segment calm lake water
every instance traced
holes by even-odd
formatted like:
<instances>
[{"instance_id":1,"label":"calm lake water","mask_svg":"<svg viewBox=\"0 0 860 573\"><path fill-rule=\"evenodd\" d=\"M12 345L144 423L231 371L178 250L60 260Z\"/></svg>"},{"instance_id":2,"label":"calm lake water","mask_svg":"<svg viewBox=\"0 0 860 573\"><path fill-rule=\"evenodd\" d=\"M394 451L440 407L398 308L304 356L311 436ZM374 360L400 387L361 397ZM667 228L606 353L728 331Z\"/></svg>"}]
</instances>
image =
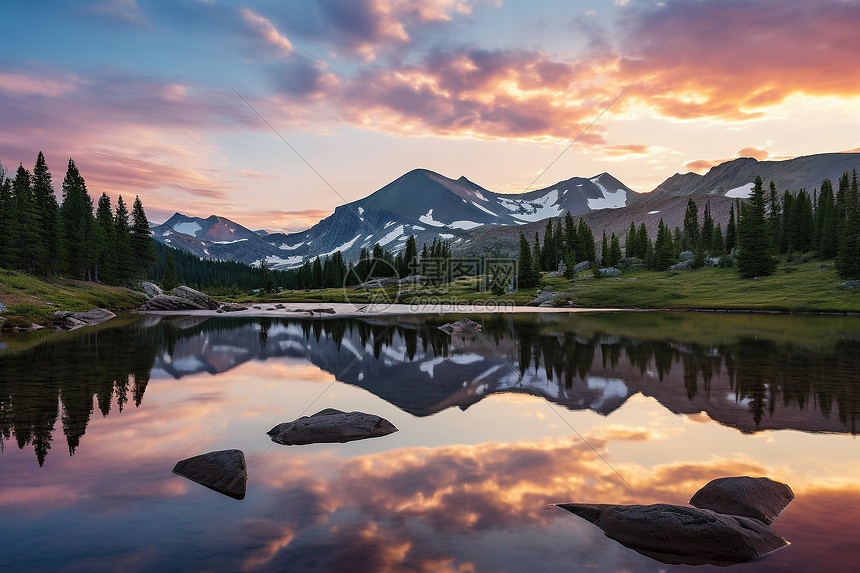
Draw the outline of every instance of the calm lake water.
<instances>
[{"instance_id":1,"label":"calm lake water","mask_svg":"<svg viewBox=\"0 0 860 573\"><path fill-rule=\"evenodd\" d=\"M855 571L860 560L860 374L860 319L847 318L677 313L473 315L485 327L482 335L470 341L452 339L436 328L453 317L298 320L126 317L92 330L8 340L0 355L0 522L2 571L611 571L716 570L716 566L667 566L619 545L589 523L549 504L567 502L685 504L696 490L713 478L731 475L767 476L788 483L798 496L772 527L792 544L760 561L732 567L738 571ZM276 424L330 407L380 414L401 430L387 437L335 445L279 446L264 433ZM176 461L212 450L242 448L250 469L245 500L234 500L170 473Z\"/></svg>"}]
</instances>

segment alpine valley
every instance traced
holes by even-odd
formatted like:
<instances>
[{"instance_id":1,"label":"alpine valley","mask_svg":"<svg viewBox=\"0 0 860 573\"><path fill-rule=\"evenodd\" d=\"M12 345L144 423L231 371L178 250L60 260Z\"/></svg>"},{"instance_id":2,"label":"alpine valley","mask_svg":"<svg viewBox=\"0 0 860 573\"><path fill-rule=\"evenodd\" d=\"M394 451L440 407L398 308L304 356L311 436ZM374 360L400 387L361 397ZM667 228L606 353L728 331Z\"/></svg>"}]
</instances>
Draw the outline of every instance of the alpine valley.
<instances>
[{"instance_id":1,"label":"alpine valley","mask_svg":"<svg viewBox=\"0 0 860 573\"><path fill-rule=\"evenodd\" d=\"M357 261L362 248L371 249L376 243L395 254L404 248L408 235L414 235L419 246L437 239L450 240L454 254L508 256L516 254L520 231L530 238L545 226L545 219L570 214L576 218L583 217L598 237L604 231L623 236L631 221L644 222L652 234L661 218L671 228L682 224L687 203L692 198L702 210L708 201L715 223L727 224L730 205L737 199L747 197L757 174L780 190L817 189L826 177L835 182L843 173L860 167L860 153L827 153L780 161L761 161L744 157L713 166L704 176L693 173L674 174L649 193L637 193L607 172L590 178L572 177L545 188L518 194L500 194L486 189L464 177L455 180L425 169L415 169L364 198L336 207L335 212L307 230L289 234L250 230L233 221L214 215L205 219L176 213L162 224L153 226L153 239L203 258L237 261L258 267L263 259L275 269L293 268L317 257L327 257L339 250L347 261Z\"/></svg>"}]
</instances>

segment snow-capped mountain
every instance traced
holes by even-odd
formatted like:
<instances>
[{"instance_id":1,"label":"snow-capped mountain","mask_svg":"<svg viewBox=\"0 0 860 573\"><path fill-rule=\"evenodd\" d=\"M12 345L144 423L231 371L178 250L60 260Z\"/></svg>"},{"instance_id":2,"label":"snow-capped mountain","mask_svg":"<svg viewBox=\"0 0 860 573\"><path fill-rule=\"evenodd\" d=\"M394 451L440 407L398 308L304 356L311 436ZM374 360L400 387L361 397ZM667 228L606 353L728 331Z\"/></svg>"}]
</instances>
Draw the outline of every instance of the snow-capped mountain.
<instances>
[{"instance_id":1,"label":"snow-capped mountain","mask_svg":"<svg viewBox=\"0 0 860 573\"><path fill-rule=\"evenodd\" d=\"M176 214L163 224L153 228L155 239L202 257L236 261L258 265L264 257L275 268L292 268L319 256L326 257L340 250L346 260L357 260L362 248L372 248L375 243L394 253L404 249L408 235L415 235L418 246L440 238L458 244L468 240L471 230L494 226L516 226L566 214L580 215L597 209L620 208L630 203L635 193L606 172L590 179L575 177L542 189L519 194L494 193L462 177L454 180L428 170L415 169L368 196L336 208L334 213L307 230L291 234L254 232L227 219L214 216L203 219Z\"/></svg>"}]
</instances>

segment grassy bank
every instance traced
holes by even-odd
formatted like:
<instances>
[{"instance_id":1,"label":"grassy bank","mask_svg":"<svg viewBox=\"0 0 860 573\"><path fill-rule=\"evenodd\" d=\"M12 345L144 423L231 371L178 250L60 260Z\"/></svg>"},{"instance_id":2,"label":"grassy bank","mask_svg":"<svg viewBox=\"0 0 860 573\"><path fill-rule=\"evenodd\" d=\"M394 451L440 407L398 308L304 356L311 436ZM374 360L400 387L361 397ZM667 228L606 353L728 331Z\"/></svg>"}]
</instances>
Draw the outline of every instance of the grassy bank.
<instances>
[{"instance_id":1,"label":"grassy bank","mask_svg":"<svg viewBox=\"0 0 860 573\"><path fill-rule=\"evenodd\" d=\"M706 268L690 271L675 272L627 271L620 277L593 278L588 270L573 280L543 278L541 287L550 286L556 291L569 293L569 300L578 306L597 308L745 310L796 312L860 312L860 290L839 287L844 280L837 275L832 262L811 261L807 262L783 262L772 276L745 280L732 268ZM407 303L422 300L474 302L492 300L503 300L522 305L533 300L540 289L521 289L512 294L497 297L485 292L475 292L475 279L462 279L438 288L411 289L403 292L398 301ZM239 296L232 299L237 302L340 302L367 303L378 297L393 301L398 290L397 286L371 291L338 288L275 293L262 296Z\"/></svg>"},{"instance_id":2,"label":"grassy bank","mask_svg":"<svg viewBox=\"0 0 860 573\"><path fill-rule=\"evenodd\" d=\"M25 323L47 324L54 313L59 310L84 311L97 307L106 308L116 311L139 307L143 299L143 295L127 288L103 285L89 282L52 277L45 279L14 271L0 269L0 301L8 307L9 311L3 315L7 320L5 325L10 326L16 322Z\"/></svg>"}]
</instances>

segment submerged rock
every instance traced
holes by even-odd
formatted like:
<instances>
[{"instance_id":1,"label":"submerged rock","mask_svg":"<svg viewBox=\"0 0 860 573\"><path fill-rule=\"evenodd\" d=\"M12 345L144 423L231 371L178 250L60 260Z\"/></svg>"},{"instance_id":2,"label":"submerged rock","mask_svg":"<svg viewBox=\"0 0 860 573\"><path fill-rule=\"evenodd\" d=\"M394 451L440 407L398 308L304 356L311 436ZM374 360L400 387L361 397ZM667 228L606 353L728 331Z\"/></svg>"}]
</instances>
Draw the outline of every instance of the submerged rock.
<instances>
[{"instance_id":1,"label":"submerged rock","mask_svg":"<svg viewBox=\"0 0 860 573\"><path fill-rule=\"evenodd\" d=\"M750 517L767 524L772 523L792 501L795 496L790 487L786 484L763 477L757 478L745 476L716 478L695 493L689 503L696 508L712 510L719 513Z\"/></svg>"},{"instance_id":2,"label":"submerged rock","mask_svg":"<svg viewBox=\"0 0 860 573\"><path fill-rule=\"evenodd\" d=\"M210 452L177 462L172 471L176 474L196 482L219 493L238 500L244 499L246 491L247 472L244 454L241 450L233 449Z\"/></svg>"},{"instance_id":3,"label":"submerged rock","mask_svg":"<svg viewBox=\"0 0 860 573\"><path fill-rule=\"evenodd\" d=\"M755 519L734 515L723 515L710 510L665 504L643 505L631 505L585 504L571 503L558 506L597 525L607 536L636 551L665 563L674 564L702 564L727 565L750 561L787 545L786 541L768 526Z\"/></svg>"},{"instance_id":4,"label":"submerged rock","mask_svg":"<svg viewBox=\"0 0 860 573\"><path fill-rule=\"evenodd\" d=\"M311 416L304 416L296 420L279 424L267 432L273 442L285 445L299 445L317 443L340 443L363 439L384 436L399 430L387 420L376 415L354 411L349 413L330 408L321 411Z\"/></svg>"},{"instance_id":5,"label":"submerged rock","mask_svg":"<svg viewBox=\"0 0 860 573\"><path fill-rule=\"evenodd\" d=\"M457 321L440 326L439 329L450 335L476 335L482 331L482 325L469 319L465 318Z\"/></svg>"}]
</instances>

